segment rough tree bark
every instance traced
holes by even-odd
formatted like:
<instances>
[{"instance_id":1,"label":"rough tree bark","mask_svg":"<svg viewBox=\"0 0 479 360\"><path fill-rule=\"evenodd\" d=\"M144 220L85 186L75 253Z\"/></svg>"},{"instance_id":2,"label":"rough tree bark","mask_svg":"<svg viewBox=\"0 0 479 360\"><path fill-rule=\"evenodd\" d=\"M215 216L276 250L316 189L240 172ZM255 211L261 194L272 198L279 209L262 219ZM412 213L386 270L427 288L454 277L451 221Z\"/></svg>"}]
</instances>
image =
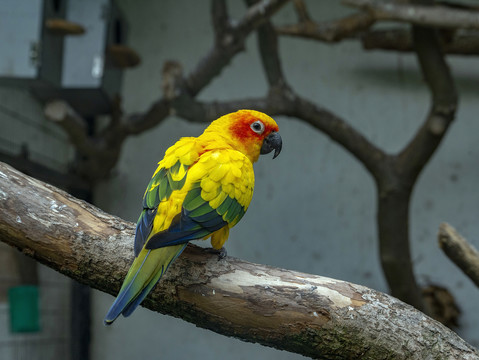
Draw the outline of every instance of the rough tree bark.
<instances>
[{"instance_id":1,"label":"rough tree bark","mask_svg":"<svg viewBox=\"0 0 479 360\"><path fill-rule=\"evenodd\" d=\"M229 257L219 262L217 256L191 244L184 253L172 266L162 281L143 304L150 309L177 317L222 334L315 358L334 359L375 359L382 358L407 359L446 358L479 359L479 352L447 328L410 306L390 296L359 285L333 279L250 263ZM47 184L24 175L6 164L0 163L0 240L18 248L26 254L76 280L108 293L116 294L127 271L133 252L134 225L107 214L93 206Z\"/></svg>"}]
</instances>

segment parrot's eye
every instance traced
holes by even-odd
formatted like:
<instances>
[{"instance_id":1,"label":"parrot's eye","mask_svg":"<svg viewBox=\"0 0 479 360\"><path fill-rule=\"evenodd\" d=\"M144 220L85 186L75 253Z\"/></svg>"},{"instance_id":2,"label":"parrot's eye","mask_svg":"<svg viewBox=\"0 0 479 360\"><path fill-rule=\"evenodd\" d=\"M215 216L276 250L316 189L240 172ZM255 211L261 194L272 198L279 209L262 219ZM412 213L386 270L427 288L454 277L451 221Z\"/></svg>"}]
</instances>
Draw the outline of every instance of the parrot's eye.
<instances>
[{"instance_id":1,"label":"parrot's eye","mask_svg":"<svg viewBox=\"0 0 479 360\"><path fill-rule=\"evenodd\" d=\"M250 126L253 131L258 134L262 134L263 133L265 128L264 124L260 121L259 120L254 122L250 125Z\"/></svg>"}]
</instances>

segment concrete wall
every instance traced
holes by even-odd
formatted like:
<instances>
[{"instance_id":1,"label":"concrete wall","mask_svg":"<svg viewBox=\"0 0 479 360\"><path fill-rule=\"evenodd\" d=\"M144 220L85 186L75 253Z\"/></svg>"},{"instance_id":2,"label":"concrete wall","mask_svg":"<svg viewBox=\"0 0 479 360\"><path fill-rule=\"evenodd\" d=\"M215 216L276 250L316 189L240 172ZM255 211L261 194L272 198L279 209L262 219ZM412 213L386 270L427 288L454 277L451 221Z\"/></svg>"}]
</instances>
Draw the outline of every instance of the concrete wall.
<instances>
[{"instance_id":1,"label":"concrete wall","mask_svg":"<svg viewBox=\"0 0 479 360\"><path fill-rule=\"evenodd\" d=\"M250 208L241 222L231 233L227 244L228 254L245 260L347 280L383 291L388 290L378 262L375 217L376 194L372 178L352 156L323 134L295 119L277 117L284 143L282 154L274 161L264 156L256 165L256 189ZM428 109L429 96L412 55L363 51L357 42L346 42L332 46L304 40L282 38L280 43L283 65L288 81L301 94L325 106L344 118L377 145L389 152L396 152L404 146L421 124ZM477 144L479 103L477 59L449 58L462 99L456 122L420 178L412 198L411 219L412 247L416 273L421 284L436 283L448 287L453 293L463 312L459 334L473 345L479 346L479 314L476 310L477 289L438 249L436 235L439 224L448 220L478 247L479 229L477 219L479 200L477 189L479 148ZM142 54L142 65L126 74L123 91L126 112L144 111L160 95L161 65L168 59L180 60L187 72L212 45L209 3L188 1L148 1L120 0L120 4L130 24L129 44ZM179 320L140 308L128 319L121 318L111 327L102 327L102 318L113 300L111 296L97 292L94 296L93 360L158 357L165 358L221 358L236 359L259 358L292 359L298 356L224 337ZM172 116L155 129L127 141L114 177L97 187L95 202L105 210L132 221L137 220L144 190L164 151L180 136L199 135L205 126L187 123ZM220 100L264 95L267 88L253 36L246 48L199 97L204 100ZM316 20L332 19L348 12L338 2L322 1L309 4ZM288 5L274 19L277 24L295 22L292 6ZM239 17L245 11L240 2L229 2L232 12Z\"/></svg>"}]
</instances>

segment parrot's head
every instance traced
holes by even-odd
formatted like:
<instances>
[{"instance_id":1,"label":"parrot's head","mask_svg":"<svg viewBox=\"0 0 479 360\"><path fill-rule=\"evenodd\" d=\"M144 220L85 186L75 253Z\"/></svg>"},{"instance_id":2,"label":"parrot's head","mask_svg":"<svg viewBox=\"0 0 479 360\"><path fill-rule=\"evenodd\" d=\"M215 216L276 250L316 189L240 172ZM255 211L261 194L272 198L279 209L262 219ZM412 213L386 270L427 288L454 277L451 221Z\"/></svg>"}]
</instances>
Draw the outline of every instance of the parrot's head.
<instances>
[{"instance_id":1,"label":"parrot's head","mask_svg":"<svg viewBox=\"0 0 479 360\"><path fill-rule=\"evenodd\" d=\"M279 129L277 123L269 116L261 112L253 110L239 110L239 111L225 115L212 123L209 128L221 132L221 136L228 138L230 143L238 150L244 153L253 162L257 161L260 154L268 154L274 150L273 158L277 157L281 151L282 145L282 139L278 132Z\"/></svg>"}]
</instances>

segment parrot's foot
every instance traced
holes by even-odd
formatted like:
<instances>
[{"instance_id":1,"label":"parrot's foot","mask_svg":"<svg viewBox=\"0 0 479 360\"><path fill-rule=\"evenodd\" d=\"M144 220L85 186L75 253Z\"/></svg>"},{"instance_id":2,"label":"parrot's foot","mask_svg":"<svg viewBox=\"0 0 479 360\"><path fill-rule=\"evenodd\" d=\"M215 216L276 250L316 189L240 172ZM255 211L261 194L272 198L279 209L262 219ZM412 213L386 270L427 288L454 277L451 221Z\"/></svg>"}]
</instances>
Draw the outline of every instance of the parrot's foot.
<instances>
[{"instance_id":1,"label":"parrot's foot","mask_svg":"<svg viewBox=\"0 0 479 360\"><path fill-rule=\"evenodd\" d=\"M222 247L219 251L218 256L218 260L220 260L224 259L227 255L227 251L225 247Z\"/></svg>"},{"instance_id":2,"label":"parrot's foot","mask_svg":"<svg viewBox=\"0 0 479 360\"><path fill-rule=\"evenodd\" d=\"M227 251L225 247L222 247L222 248L218 250L213 248L208 248L209 252L213 253L218 254L218 261L224 259L227 255Z\"/></svg>"}]
</instances>

